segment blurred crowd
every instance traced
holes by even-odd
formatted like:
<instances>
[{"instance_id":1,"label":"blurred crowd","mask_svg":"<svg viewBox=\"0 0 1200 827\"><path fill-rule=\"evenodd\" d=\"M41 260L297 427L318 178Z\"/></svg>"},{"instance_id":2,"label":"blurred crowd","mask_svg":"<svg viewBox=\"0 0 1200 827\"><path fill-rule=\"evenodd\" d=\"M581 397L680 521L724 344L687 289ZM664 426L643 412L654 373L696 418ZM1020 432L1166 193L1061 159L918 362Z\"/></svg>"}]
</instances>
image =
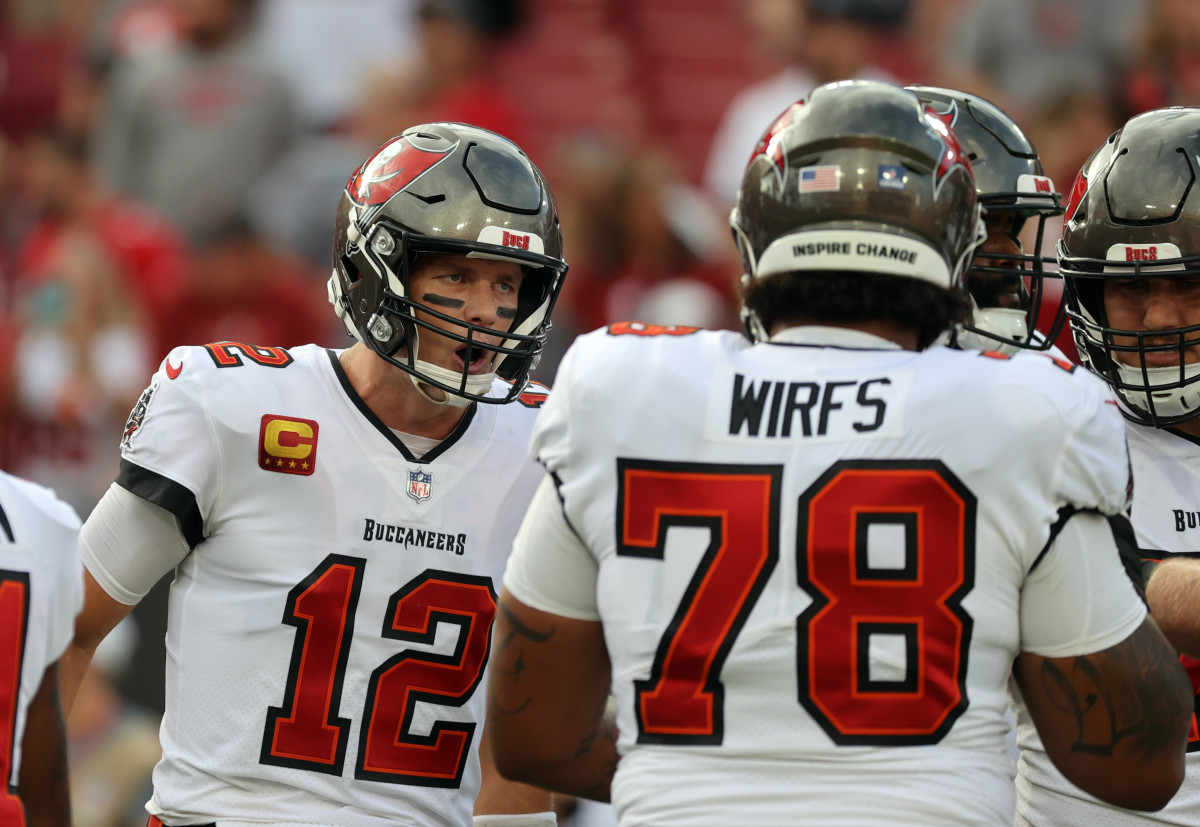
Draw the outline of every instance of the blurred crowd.
<instances>
[{"instance_id":1,"label":"blurred crowd","mask_svg":"<svg viewBox=\"0 0 1200 827\"><path fill-rule=\"evenodd\" d=\"M1132 114L1171 104L1200 105L1200 4L1192 0L3 0L0 17L0 467L54 487L85 516L116 473L120 427L150 374L174 345L230 341L286 347L312 341L338 348L347 340L325 302L333 208L352 168L376 146L409 124L435 120L467 121L510 135L545 172L559 200L570 272L556 315L553 346L537 377L551 383L557 358L575 334L620 319L732 329L738 325L732 298L739 272L726 218L742 168L765 123L816 84L852 76L949 86L980 94L1006 109L1028 131L1058 189L1068 189L1086 153Z\"/></svg>"}]
</instances>

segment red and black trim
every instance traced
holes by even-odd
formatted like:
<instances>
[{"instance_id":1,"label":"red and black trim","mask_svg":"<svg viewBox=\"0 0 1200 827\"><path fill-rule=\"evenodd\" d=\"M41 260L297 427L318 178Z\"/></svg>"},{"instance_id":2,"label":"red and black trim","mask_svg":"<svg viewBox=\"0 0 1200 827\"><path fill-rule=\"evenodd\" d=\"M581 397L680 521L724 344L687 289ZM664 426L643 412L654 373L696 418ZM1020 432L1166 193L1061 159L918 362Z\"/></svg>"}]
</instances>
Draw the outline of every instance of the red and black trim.
<instances>
[{"instance_id":1,"label":"red and black trim","mask_svg":"<svg viewBox=\"0 0 1200 827\"><path fill-rule=\"evenodd\" d=\"M968 706L966 683L973 619L961 606L974 585L976 498L942 462L934 460L850 460L835 463L804 492L799 501L797 545L797 580L813 601L797 619L797 661L799 701L836 745L891 746L938 744ZM902 638L906 656L905 673L897 679L874 678L869 674L871 637L880 634ZM903 564L886 568L869 566L867 536L872 525L898 525L905 539Z\"/></svg>"},{"instance_id":2,"label":"red and black trim","mask_svg":"<svg viewBox=\"0 0 1200 827\"><path fill-rule=\"evenodd\" d=\"M229 341L211 343L204 346L217 367L222 368L239 367L243 365L243 356L262 367L281 368L285 367L293 362L293 358L287 350L277 347L267 347Z\"/></svg>"},{"instance_id":3,"label":"red and black trim","mask_svg":"<svg viewBox=\"0 0 1200 827\"><path fill-rule=\"evenodd\" d=\"M338 717L345 672L354 631L355 613L360 595L366 559L330 553L311 574L289 591L282 622L297 628L282 707L269 707L260 754L260 763L341 776L351 723L349 719Z\"/></svg>"},{"instance_id":4,"label":"red and black trim","mask_svg":"<svg viewBox=\"0 0 1200 827\"><path fill-rule=\"evenodd\" d=\"M617 555L664 561L668 529L673 526L696 526L710 529L710 542L661 638L648 679L634 680L639 743L720 745L724 737L724 690L720 673L738 635L779 560L778 535L782 465L729 465L648 461L618 458L616 549Z\"/></svg>"},{"instance_id":5,"label":"red and black trim","mask_svg":"<svg viewBox=\"0 0 1200 827\"><path fill-rule=\"evenodd\" d=\"M13 771L14 755L17 746L16 725L21 682L27 638L30 603L30 574L24 571L0 570L0 639L0 740L0 777L4 782L0 787L0 824L26 827L24 809L14 788L8 783Z\"/></svg>"},{"instance_id":6,"label":"red and black trim","mask_svg":"<svg viewBox=\"0 0 1200 827\"><path fill-rule=\"evenodd\" d=\"M432 647L442 623L459 627L455 648L448 656L407 649L384 662L372 673L362 721L356 778L425 787L459 788L478 723L435 721L428 735L413 734L412 724L420 703L462 708L477 690L489 657L491 630L497 598L490 578L429 569L391 597L381 633L382 637Z\"/></svg>"}]
</instances>

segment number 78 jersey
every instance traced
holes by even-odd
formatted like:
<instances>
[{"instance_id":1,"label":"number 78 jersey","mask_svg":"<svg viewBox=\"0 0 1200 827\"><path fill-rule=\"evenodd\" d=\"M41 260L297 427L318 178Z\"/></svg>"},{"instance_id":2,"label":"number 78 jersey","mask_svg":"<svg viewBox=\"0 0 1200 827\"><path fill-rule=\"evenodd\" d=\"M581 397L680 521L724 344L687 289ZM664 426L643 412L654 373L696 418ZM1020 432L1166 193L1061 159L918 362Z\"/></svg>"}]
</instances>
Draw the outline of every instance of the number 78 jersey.
<instances>
[{"instance_id":1,"label":"number 78 jersey","mask_svg":"<svg viewBox=\"0 0 1200 827\"><path fill-rule=\"evenodd\" d=\"M191 549L179 563L170 594L166 710L162 731L163 759L155 770L151 810L169 824L242 822L373 827L377 825L468 825L481 775L476 754L486 702L482 690L498 578L521 515L541 472L526 454L535 411L522 404L474 406L454 433L422 458L416 458L355 394L333 352L313 346L285 350L223 343L172 351L126 425L119 485L174 512Z\"/></svg>"},{"instance_id":2,"label":"number 78 jersey","mask_svg":"<svg viewBox=\"0 0 1200 827\"><path fill-rule=\"evenodd\" d=\"M559 368L555 392L534 429L534 452L554 476L564 513L584 549L556 556L526 522L504 580L517 599L542 610L602 621L612 668L622 758L613 785L613 804L629 823L665 823L667 814L706 813L686 823L776 823L796 822L795 801L815 824L1011 824L1013 797L1004 718L1010 664L1022 649L1078 654L1116 644L1134 629L1145 613L1114 555L1109 574L1120 611L1076 638L1054 639L1056 606L1022 606L1022 589L1035 566L1057 577L1052 528L1074 509L1117 514L1126 502L1128 474L1121 420L1099 382L1033 354L1006 361L942 348L914 354L862 333L798 328L786 341L752 346L735 334L670 330L664 335L617 335L620 327L579 338ZM1048 628L1038 642L1022 639L1041 617Z\"/></svg>"}]
</instances>

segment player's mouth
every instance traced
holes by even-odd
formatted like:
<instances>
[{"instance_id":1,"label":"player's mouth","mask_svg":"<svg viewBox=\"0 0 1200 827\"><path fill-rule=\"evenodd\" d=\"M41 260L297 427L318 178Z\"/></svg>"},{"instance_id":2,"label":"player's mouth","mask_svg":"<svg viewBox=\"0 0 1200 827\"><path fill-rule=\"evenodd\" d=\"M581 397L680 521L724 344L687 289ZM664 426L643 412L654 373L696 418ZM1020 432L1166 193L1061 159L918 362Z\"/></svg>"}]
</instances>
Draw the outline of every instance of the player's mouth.
<instances>
[{"instance_id":1,"label":"player's mouth","mask_svg":"<svg viewBox=\"0 0 1200 827\"><path fill-rule=\"evenodd\" d=\"M486 374L491 368L492 352L481 348L464 346L454 353L454 357L459 370L466 366L468 373L472 375ZM469 363L467 359L468 355L471 357Z\"/></svg>"}]
</instances>

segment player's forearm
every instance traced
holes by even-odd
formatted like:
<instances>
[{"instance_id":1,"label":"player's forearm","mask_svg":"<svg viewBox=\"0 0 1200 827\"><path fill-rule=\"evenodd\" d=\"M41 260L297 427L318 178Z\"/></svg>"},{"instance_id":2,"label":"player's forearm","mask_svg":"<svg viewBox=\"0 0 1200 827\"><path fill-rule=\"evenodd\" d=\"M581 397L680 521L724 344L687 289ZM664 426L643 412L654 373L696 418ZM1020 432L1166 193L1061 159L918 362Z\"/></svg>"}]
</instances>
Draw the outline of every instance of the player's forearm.
<instances>
[{"instance_id":1,"label":"player's forearm","mask_svg":"<svg viewBox=\"0 0 1200 827\"><path fill-rule=\"evenodd\" d=\"M1085 791L1113 805L1140 810L1157 810L1164 806L1182 783L1188 727L1192 713L1192 690L1179 660L1151 619L1147 617L1137 631L1121 643L1096 653L1072 657L1050 658L1023 652L1018 658L1014 673L1023 698L1050 758L1067 779Z\"/></svg>"},{"instance_id":2,"label":"player's forearm","mask_svg":"<svg viewBox=\"0 0 1200 827\"><path fill-rule=\"evenodd\" d=\"M77 641L72 641L65 650L59 661L60 687L60 694L64 715L68 717L79 688L88 669L93 655L93 650L80 645Z\"/></svg>"},{"instance_id":3,"label":"player's forearm","mask_svg":"<svg viewBox=\"0 0 1200 827\"><path fill-rule=\"evenodd\" d=\"M488 714L489 741L499 772L509 779L584 798L607 801L617 758L615 722L608 710L610 667L599 623L578 621L530 609L504 594L501 599L496 620Z\"/></svg>"},{"instance_id":4,"label":"player's forearm","mask_svg":"<svg viewBox=\"0 0 1200 827\"><path fill-rule=\"evenodd\" d=\"M1188 558L1171 558L1155 566L1146 586L1146 596L1153 618L1170 643L1179 651L1200 659L1200 560Z\"/></svg>"},{"instance_id":5,"label":"player's forearm","mask_svg":"<svg viewBox=\"0 0 1200 827\"><path fill-rule=\"evenodd\" d=\"M611 716L599 715L591 728L581 736L575 737L567 749L545 748L545 742L540 746L529 745L529 749L509 750L503 768L504 774L511 779L577 797L606 802L610 800L611 785L618 761L616 725ZM496 715L494 707L491 714Z\"/></svg>"}]
</instances>

